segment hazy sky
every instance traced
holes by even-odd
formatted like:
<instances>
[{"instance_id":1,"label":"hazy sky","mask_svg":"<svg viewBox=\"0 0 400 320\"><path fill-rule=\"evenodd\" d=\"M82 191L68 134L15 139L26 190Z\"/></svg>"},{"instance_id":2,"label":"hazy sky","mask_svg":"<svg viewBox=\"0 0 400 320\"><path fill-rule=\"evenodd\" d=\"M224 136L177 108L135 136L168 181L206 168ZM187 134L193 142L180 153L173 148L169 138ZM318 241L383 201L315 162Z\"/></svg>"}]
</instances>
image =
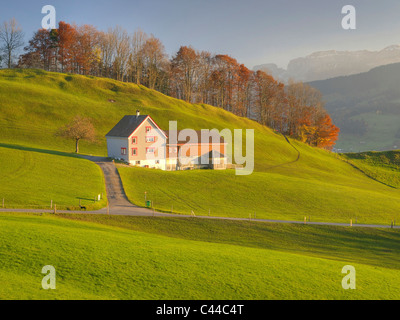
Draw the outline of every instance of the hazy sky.
<instances>
[{"instance_id":1,"label":"hazy sky","mask_svg":"<svg viewBox=\"0 0 400 320\"><path fill-rule=\"evenodd\" d=\"M393 44L400 44L400 0L354 0L350 1L332 0L162 0L79 0L45 0L12 0L1 6L0 22L15 17L24 29L27 39L32 35L33 31L41 27L42 14L41 9L45 4L53 5L57 10L57 21L74 22L78 24L91 24L102 30L119 25L132 32L138 28L161 39L168 54L172 55L183 45L191 45L197 49L230 55L251 68L255 65L265 63L275 63L284 68L290 59L307 55L315 51L326 50L357 50L361 49L378 50ZM341 8L348 4L354 5L357 11L357 30L343 30L341 26L342 15Z\"/></svg>"}]
</instances>

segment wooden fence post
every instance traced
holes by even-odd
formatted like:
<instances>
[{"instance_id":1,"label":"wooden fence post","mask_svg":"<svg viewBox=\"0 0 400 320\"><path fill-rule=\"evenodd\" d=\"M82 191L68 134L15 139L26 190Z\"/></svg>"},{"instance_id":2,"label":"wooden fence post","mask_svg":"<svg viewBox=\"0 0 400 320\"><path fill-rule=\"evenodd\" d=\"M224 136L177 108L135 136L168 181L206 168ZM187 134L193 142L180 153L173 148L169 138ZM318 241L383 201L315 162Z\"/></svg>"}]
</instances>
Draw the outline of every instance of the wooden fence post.
<instances>
[{"instance_id":1,"label":"wooden fence post","mask_svg":"<svg viewBox=\"0 0 400 320\"><path fill-rule=\"evenodd\" d=\"M56 214L57 213L56 204L54 204L54 214Z\"/></svg>"}]
</instances>

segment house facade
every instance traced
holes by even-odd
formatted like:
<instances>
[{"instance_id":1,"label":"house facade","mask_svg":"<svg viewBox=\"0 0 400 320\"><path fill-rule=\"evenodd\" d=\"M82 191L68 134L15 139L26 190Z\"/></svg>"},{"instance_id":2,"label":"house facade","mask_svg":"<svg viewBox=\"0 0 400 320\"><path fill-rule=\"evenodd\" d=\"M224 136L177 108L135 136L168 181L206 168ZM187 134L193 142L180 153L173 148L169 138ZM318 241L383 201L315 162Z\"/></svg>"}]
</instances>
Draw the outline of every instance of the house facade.
<instances>
[{"instance_id":1,"label":"house facade","mask_svg":"<svg viewBox=\"0 0 400 320\"><path fill-rule=\"evenodd\" d=\"M208 137L202 139L201 132L196 132L195 136L197 136L194 143L187 137L184 139L179 139L179 131L174 135L175 139L170 139L170 133L161 129L149 115L141 115L138 110L135 116L130 115L124 116L114 128L106 135L107 143L108 156L115 159L119 159L131 165L150 168L155 168L169 171L202 168L219 169L226 169L227 161L225 154L226 144L218 134L213 133Z\"/></svg>"}]
</instances>

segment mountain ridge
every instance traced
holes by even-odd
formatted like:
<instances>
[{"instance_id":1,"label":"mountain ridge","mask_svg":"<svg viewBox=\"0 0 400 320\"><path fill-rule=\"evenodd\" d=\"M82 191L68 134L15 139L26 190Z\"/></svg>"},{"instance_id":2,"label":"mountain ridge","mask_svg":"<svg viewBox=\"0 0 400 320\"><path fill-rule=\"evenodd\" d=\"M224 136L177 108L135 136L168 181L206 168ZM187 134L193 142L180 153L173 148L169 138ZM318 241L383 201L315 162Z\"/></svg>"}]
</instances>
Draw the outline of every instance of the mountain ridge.
<instances>
[{"instance_id":1,"label":"mountain ridge","mask_svg":"<svg viewBox=\"0 0 400 320\"><path fill-rule=\"evenodd\" d=\"M288 82L291 78L297 81L309 82L313 81L324 80L341 76L352 75L369 71L376 67L400 62L400 45L390 45L379 51L362 50L352 51L339 51L335 50L317 51L306 56L293 59L289 62L287 68L280 68L275 64L271 63L254 66L253 70L265 70L275 77L284 82Z\"/></svg>"}]
</instances>

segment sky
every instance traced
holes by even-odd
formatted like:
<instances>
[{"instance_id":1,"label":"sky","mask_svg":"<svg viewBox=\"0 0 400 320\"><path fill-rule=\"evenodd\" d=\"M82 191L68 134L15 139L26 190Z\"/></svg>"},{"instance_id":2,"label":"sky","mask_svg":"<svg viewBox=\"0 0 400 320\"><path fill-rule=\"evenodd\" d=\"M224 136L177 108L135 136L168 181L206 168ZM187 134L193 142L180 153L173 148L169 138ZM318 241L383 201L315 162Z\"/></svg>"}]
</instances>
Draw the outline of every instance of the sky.
<instances>
[{"instance_id":1,"label":"sky","mask_svg":"<svg viewBox=\"0 0 400 320\"><path fill-rule=\"evenodd\" d=\"M69 23L90 24L104 31L118 25L133 33L138 28L160 39L170 56L177 52L181 45L190 45L198 50L205 50L217 54L228 54L250 68L260 64L273 63L285 68L291 59L302 57L317 51L330 50L380 50L390 45L400 44L400 1L396 0L276 0L150 0L45 0L12 0L1 6L0 23L15 17L21 26L28 40L40 26L44 16L41 12L43 5L53 5L56 10L56 21L65 21ZM357 30L343 30L341 23L343 16L342 7L350 4L356 8Z\"/></svg>"}]
</instances>

